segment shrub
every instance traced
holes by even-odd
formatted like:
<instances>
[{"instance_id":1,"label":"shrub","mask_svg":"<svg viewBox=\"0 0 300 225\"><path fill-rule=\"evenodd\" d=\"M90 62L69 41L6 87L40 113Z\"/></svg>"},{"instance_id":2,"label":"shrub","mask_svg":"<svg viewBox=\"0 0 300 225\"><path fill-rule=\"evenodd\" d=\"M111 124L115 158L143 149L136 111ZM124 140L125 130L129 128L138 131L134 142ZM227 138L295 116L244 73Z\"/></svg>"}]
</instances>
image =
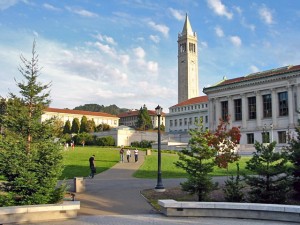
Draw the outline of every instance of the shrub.
<instances>
[{"instance_id":1,"label":"shrub","mask_svg":"<svg viewBox=\"0 0 300 225\"><path fill-rule=\"evenodd\" d=\"M101 146L115 146L115 141L113 137L111 136L108 136L104 137L97 137L95 143L96 141L96 145Z\"/></svg>"}]
</instances>

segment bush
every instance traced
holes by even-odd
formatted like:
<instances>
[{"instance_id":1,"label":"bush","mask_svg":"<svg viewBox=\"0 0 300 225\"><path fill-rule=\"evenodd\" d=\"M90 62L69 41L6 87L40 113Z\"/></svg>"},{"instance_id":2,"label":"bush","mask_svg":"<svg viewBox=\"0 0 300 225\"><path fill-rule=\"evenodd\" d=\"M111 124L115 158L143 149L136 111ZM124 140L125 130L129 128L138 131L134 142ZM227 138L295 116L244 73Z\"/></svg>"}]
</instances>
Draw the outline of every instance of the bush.
<instances>
[{"instance_id":1,"label":"bush","mask_svg":"<svg viewBox=\"0 0 300 225\"><path fill-rule=\"evenodd\" d=\"M76 145L82 145L83 140L85 143L85 145L95 145L95 141L96 137L94 135L84 132L79 134L75 136L74 135L74 140Z\"/></svg>"},{"instance_id":2,"label":"bush","mask_svg":"<svg viewBox=\"0 0 300 225\"><path fill-rule=\"evenodd\" d=\"M95 141L96 145L101 146L115 146L115 141L113 137L111 136L107 136L105 137L97 137Z\"/></svg>"}]
</instances>

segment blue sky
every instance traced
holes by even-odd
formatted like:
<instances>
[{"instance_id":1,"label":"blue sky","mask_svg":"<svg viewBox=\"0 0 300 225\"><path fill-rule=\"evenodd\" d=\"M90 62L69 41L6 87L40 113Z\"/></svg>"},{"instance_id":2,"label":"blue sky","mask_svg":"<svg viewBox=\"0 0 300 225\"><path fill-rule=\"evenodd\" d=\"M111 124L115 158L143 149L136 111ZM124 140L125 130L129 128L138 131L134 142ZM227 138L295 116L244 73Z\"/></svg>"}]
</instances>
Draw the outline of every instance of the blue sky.
<instances>
[{"instance_id":1,"label":"blue sky","mask_svg":"<svg viewBox=\"0 0 300 225\"><path fill-rule=\"evenodd\" d=\"M72 109L77 106L89 103L104 105L116 104L117 106L132 109L138 109L144 104L150 109L154 109L159 103L167 113L167 108L177 103L177 36L182 30L186 12L188 14L193 30L198 37L199 90L220 81L223 77L232 78L246 75L250 73L272 69L287 65L300 65L300 0L177 0L112 0L108 1L92 0L70 0L66 1L56 0L0 0L0 76L1 84L0 95L6 97L9 91L18 93L14 78L19 82L23 79L18 70L20 63L19 57L21 53L27 58L31 57L32 41L36 39L41 69L40 81L44 83L52 82L51 91L51 107Z\"/></svg>"}]
</instances>

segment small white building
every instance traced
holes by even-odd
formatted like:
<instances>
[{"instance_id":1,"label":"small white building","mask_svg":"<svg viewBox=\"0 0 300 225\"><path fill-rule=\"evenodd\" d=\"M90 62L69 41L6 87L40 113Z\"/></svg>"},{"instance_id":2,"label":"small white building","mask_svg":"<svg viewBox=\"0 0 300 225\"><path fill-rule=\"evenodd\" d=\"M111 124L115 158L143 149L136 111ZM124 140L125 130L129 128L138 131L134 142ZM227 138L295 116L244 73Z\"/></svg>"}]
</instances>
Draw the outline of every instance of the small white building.
<instances>
[{"instance_id":1,"label":"small white building","mask_svg":"<svg viewBox=\"0 0 300 225\"><path fill-rule=\"evenodd\" d=\"M209 113L209 130L216 130L220 118L225 119L229 117L230 126L240 127L241 131L240 151L254 151L253 145L255 141L263 142L263 136L268 138L265 142L276 141L278 149L286 145L290 138L295 137L295 126L297 126L300 118L300 114L297 112L300 106L300 65L295 66L288 66L261 72L253 73L245 76L232 79L224 79L216 85L210 87L204 88L203 92L208 95L209 105L208 109Z\"/></svg>"},{"instance_id":2,"label":"small white building","mask_svg":"<svg viewBox=\"0 0 300 225\"><path fill-rule=\"evenodd\" d=\"M119 125L119 117L107 113L99 112L95 112L79 110L62 109L54 108L47 108L44 110L44 114L43 114L41 119L42 121L55 117L64 122L64 123L69 120L72 124L73 119L78 118L79 122L83 116L86 116L88 120L94 120L96 126L100 125L101 124L107 124L111 127L118 127Z\"/></svg>"}]
</instances>

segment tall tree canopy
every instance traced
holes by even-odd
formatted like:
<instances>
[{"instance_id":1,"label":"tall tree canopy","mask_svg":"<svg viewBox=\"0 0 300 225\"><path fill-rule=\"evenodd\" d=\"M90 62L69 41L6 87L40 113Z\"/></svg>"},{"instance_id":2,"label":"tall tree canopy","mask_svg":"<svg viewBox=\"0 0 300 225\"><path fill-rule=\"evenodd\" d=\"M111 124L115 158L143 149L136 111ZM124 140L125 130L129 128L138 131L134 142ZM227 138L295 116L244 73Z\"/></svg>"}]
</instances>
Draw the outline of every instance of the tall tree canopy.
<instances>
[{"instance_id":1,"label":"tall tree canopy","mask_svg":"<svg viewBox=\"0 0 300 225\"><path fill-rule=\"evenodd\" d=\"M152 129L153 127L151 118L148 112L148 110L145 104L144 106L140 108L138 116L138 119L136 123L136 127L141 130L145 130Z\"/></svg>"},{"instance_id":2,"label":"tall tree canopy","mask_svg":"<svg viewBox=\"0 0 300 225\"><path fill-rule=\"evenodd\" d=\"M21 82L16 82L19 88L20 97L10 92L7 104L6 113L1 115L1 120L3 128L3 133L0 137L0 172L4 177L5 181L2 185L0 195L0 206L11 205L40 204L52 203L56 202L62 198L64 190L63 188L56 188L58 178L61 174L63 167L63 160L59 144L54 142L53 129L53 120L47 120L41 123L41 116L45 108L48 107L50 102L48 89L51 84L43 84L37 81L40 71L38 64L38 56L35 50L35 41L32 50L32 57L29 61L21 55L22 66L18 69L25 79Z\"/></svg>"}]
</instances>

